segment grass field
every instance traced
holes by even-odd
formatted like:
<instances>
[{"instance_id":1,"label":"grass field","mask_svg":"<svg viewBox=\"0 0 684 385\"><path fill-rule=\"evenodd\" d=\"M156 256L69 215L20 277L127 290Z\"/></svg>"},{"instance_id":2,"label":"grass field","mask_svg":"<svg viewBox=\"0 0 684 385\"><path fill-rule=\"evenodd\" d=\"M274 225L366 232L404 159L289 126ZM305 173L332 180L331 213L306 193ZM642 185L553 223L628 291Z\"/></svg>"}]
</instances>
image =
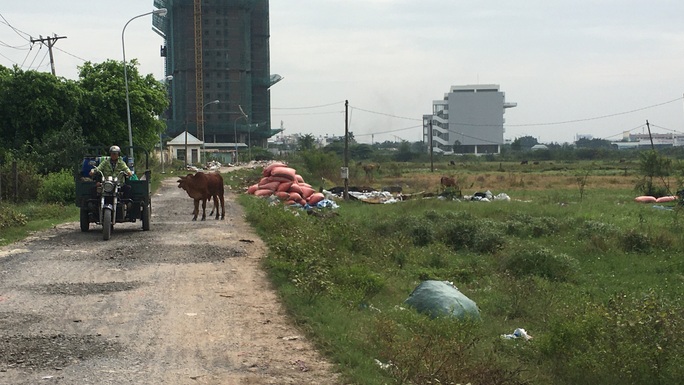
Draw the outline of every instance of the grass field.
<instances>
[{"instance_id":1,"label":"grass field","mask_svg":"<svg viewBox=\"0 0 684 385\"><path fill-rule=\"evenodd\" d=\"M381 172L366 180L356 173L354 184L403 186L405 192L439 192L439 175L458 177L464 195L489 189L495 195L503 191L513 199L509 202L446 201L433 198L383 205L341 201L335 215L321 217L305 215L301 210L266 205L265 200L242 195L249 219L271 248L266 266L292 314L339 366L348 382L359 384L583 384L674 384L684 378L684 309L682 305L684 277L684 245L681 206L656 208L634 202L635 165L580 163L560 165L523 165L480 162L429 172L429 165L383 165ZM422 280L448 280L479 305L480 322L467 322L422 316L403 305L403 301ZM534 337L531 341L501 339L516 328L523 328ZM233 180L253 181L257 170ZM305 180L320 180L302 171ZM337 184L330 180L321 180L321 184ZM375 360L388 365L382 369Z\"/></svg>"}]
</instances>

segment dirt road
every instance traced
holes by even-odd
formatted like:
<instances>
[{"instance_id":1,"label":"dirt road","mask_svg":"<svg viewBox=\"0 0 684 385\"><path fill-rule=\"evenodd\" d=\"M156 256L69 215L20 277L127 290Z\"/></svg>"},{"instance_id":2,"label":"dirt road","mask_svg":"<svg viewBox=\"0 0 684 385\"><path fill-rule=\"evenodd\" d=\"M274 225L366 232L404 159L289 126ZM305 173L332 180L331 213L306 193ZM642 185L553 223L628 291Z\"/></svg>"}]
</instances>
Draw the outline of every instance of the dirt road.
<instances>
[{"instance_id":1,"label":"dirt road","mask_svg":"<svg viewBox=\"0 0 684 385\"><path fill-rule=\"evenodd\" d=\"M116 224L111 241L102 241L101 227L92 224L89 233L80 232L78 223L64 224L26 240L0 249L0 384L334 384L338 380L331 368L287 317L258 263L265 255L264 245L245 222L241 208L228 193L225 221L191 222L192 202L171 178L164 181L162 187L154 197L151 231L143 232L139 223Z\"/></svg>"}]
</instances>

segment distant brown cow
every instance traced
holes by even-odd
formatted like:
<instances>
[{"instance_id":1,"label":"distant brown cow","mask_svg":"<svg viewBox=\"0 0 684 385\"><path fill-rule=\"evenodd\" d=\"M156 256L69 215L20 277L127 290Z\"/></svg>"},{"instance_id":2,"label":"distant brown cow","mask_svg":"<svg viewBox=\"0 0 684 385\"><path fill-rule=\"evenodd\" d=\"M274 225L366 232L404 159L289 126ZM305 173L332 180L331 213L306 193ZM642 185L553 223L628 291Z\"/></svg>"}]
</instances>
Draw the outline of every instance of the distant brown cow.
<instances>
[{"instance_id":1,"label":"distant brown cow","mask_svg":"<svg viewBox=\"0 0 684 385\"><path fill-rule=\"evenodd\" d=\"M196 221L199 211L199 202L202 201L202 207L203 211L202 220L206 220L206 201L213 198L216 211L216 219L219 219L218 205L220 200L221 214L220 218L223 220L225 216L224 189L224 184L221 175L217 173L210 173L206 174L202 172L180 177L178 181L178 187L183 188L186 192L194 201L193 221Z\"/></svg>"},{"instance_id":2,"label":"distant brown cow","mask_svg":"<svg viewBox=\"0 0 684 385\"><path fill-rule=\"evenodd\" d=\"M442 176L440 180L440 184L443 189L447 188L448 187L457 187L457 183L455 179L455 178L450 177Z\"/></svg>"}]
</instances>

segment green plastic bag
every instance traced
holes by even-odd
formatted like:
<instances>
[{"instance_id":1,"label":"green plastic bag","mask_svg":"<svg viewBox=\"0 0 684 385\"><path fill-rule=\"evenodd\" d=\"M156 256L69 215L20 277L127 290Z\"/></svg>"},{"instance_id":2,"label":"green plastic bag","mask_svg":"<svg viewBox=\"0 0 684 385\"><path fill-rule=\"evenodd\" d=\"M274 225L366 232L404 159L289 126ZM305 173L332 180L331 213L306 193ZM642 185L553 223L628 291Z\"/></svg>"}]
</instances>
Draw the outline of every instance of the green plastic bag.
<instances>
[{"instance_id":1,"label":"green plastic bag","mask_svg":"<svg viewBox=\"0 0 684 385\"><path fill-rule=\"evenodd\" d=\"M415 308L418 312L429 315L433 318L440 316L446 316L460 319L479 320L480 316L479 310L475 302L470 299L460 292L454 285L449 282L443 281L427 280L418 285L405 301L405 303Z\"/></svg>"}]
</instances>

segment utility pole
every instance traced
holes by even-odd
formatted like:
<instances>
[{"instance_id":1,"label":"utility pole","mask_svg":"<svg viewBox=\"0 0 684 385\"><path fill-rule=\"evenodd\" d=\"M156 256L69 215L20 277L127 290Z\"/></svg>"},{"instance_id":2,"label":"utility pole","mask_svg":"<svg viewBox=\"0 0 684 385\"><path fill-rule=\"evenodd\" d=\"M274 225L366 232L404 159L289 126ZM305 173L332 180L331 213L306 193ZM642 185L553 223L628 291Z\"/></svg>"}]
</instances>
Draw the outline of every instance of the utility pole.
<instances>
[{"instance_id":1,"label":"utility pole","mask_svg":"<svg viewBox=\"0 0 684 385\"><path fill-rule=\"evenodd\" d=\"M60 39L67 38L64 36L57 36L55 33L53 37L47 36L49 37L43 38L41 35L39 39L30 38L30 42L33 43L39 42L42 44L46 44L49 50L50 61L51 65L51 69L53 76L56 76L54 60L52 48L56 42Z\"/></svg>"},{"instance_id":2,"label":"utility pole","mask_svg":"<svg viewBox=\"0 0 684 385\"><path fill-rule=\"evenodd\" d=\"M343 195L345 201L349 199L348 189L349 181L348 172L349 174L348 163L348 136L349 138L348 131L348 100L345 100L345 135L344 158L344 167L343 171L344 185L344 193Z\"/></svg>"},{"instance_id":3,"label":"utility pole","mask_svg":"<svg viewBox=\"0 0 684 385\"><path fill-rule=\"evenodd\" d=\"M647 130L648 128L649 137L651 145L653 151L655 151L653 140L650 128L650 124L649 124L648 120L646 120Z\"/></svg>"}]
</instances>

